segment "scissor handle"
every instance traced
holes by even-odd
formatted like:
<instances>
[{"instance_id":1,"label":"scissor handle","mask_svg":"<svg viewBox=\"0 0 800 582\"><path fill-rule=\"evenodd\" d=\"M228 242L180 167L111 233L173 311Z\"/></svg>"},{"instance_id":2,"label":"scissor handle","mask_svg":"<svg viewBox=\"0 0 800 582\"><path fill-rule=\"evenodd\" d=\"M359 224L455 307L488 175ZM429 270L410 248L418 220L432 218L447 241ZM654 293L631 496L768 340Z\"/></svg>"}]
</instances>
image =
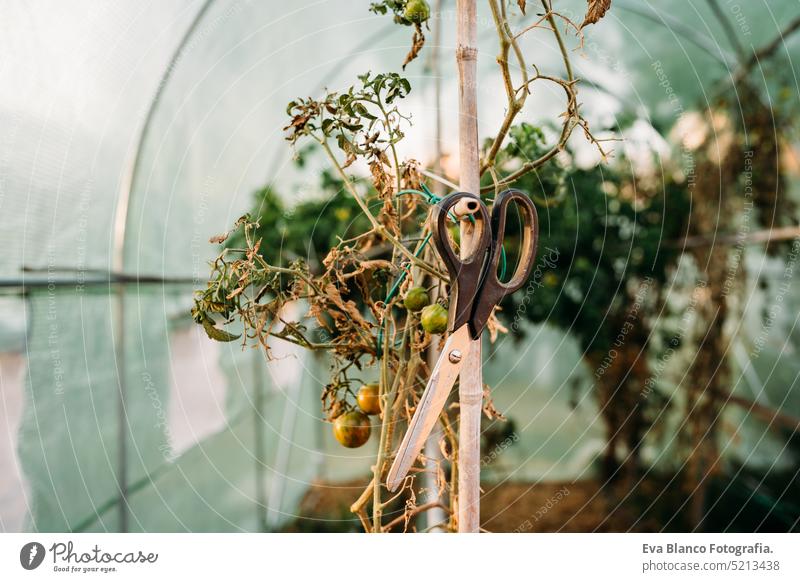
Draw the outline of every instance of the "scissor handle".
<instances>
[{"instance_id":1,"label":"scissor handle","mask_svg":"<svg viewBox=\"0 0 800 582\"><path fill-rule=\"evenodd\" d=\"M432 229L434 244L447 269L450 278L451 296L455 301L454 307L451 300L449 331L453 331L470 321L473 303L477 298L487 251L491 244L491 231L489 225L489 212L483 201L477 196L464 192L459 192L450 195L441 200L434 208ZM448 237L447 225L448 215L453 207L459 202L466 199L466 208L474 212L475 230L469 254L462 258L455 251Z\"/></svg>"},{"instance_id":2,"label":"scissor handle","mask_svg":"<svg viewBox=\"0 0 800 582\"><path fill-rule=\"evenodd\" d=\"M529 197L519 190L510 189L502 192L496 197L492 210L491 229L493 241L491 245L490 256L481 286L479 302L475 305L470 327L473 338L478 337L483 330L494 307L506 296L520 289L526 282L534 267L538 238L538 216L535 208ZM497 272L503 246L508 208L512 202L517 204L523 221L522 238L518 263L513 275L508 282L500 282Z\"/></svg>"}]
</instances>

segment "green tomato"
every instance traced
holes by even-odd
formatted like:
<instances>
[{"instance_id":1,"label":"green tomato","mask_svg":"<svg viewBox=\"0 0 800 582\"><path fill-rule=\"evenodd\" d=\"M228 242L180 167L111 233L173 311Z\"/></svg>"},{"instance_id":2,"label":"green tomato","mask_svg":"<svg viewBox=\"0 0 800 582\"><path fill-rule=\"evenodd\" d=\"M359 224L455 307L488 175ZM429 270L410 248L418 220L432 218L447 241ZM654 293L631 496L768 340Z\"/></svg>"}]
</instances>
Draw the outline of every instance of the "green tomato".
<instances>
[{"instance_id":1,"label":"green tomato","mask_svg":"<svg viewBox=\"0 0 800 582\"><path fill-rule=\"evenodd\" d=\"M344 446L348 448L356 448L361 446L366 443L370 436L371 428L368 417L363 413L354 409L337 417L333 424L333 433L337 441Z\"/></svg>"},{"instance_id":2,"label":"green tomato","mask_svg":"<svg viewBox=\"0 0 800 582\"><path fill-rule=\"evenodd\" d=\"M404 299L404 305L410 312L418 312L431 303L426 289L422 287L414 287L408 291Z\"/></svg>"},{"instance_id":3,"label":"green tomato","mask_svg":"<svg viewBox=\"0 0 800 582\"><path fill-rule=\"evenodd\" d=\"M357 402L360 409L367 415L375 415L380 414L381 411L379 393L379 385L376 383L362 385L357 394Z\"/></svg>"},{"instance_id":4,"label":"green tomato","mask_svg":"<svg viewBox=\"0 0 800 582\"><path fill-rule=\"evenodd\" d=\"M447 330L448 322L448 311L442 306L438 304L425 306L421 313L421 324L424 330L430 333L439 334L443 333Z\"/></svg>"},{"instance_id":5,"label":"green tomato","mask_svg":"<svg viewBox=\"0 0 800 582\"><path fill-rule=\"evenodd\" d=\"M427 21L430 16L430 8L426 0L410 0L407 4L403 16L409 22L420 23Z\"/></svg>"}]
</instances>

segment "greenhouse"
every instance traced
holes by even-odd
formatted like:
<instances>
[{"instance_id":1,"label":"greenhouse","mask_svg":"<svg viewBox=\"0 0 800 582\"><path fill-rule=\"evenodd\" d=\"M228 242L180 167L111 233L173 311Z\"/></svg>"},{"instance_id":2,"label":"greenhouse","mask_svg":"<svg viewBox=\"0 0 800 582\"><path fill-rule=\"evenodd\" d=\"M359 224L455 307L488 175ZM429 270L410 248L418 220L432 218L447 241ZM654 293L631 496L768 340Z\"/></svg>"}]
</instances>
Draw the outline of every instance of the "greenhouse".
<instances>
[{"instance_id":1,"label":"greenhouse","mask_svg":"<svg viewBox=\"0 0 800 582\"><path fill-rule=\"evenodd\" d=\"M3 2L0 81L0 526L2 532L275 532L458 531L467 493L459 480L471 470L458 438L467 406L453 394L395 496L386 475L426 388L455 317L455 271L447 272L433 244L456 244L463 259L482 218L448 225L448 196L465 189L463 95L471 86L477 99L478 196L491 210L508 187L524 192L535 208L533 226L520 202L496 251L505 279L525 260L526 228L535 228L535 262L518 293L505 295L470 337L483 371L479 458L480 530L492 532L795 532L800 530L800 360L799 355L800 162L797 60L800 56L800 7L795 0L588 1L566 0L477 2L475 84L464 84L461 0L377 2L207 0Z\"/></svg>"}]
</instances>

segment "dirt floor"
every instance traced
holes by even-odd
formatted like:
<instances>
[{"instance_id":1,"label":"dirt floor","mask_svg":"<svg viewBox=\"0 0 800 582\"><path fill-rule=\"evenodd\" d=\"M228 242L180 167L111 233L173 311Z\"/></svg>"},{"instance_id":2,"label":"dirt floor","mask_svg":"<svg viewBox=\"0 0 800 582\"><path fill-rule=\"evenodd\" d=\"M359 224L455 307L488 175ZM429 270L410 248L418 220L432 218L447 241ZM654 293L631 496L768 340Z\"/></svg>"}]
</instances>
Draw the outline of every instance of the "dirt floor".
<instances>
[{"instance_id":1,"label":"dirt floor","mask_svg":"<svg viewBox=\"0 0 800 582\"><path fill-rule=\"evenodd\" d=\"M500 485L484 485L484 494L481 499L481 524L489 532L568 532L611 531L611 524L608 518L607 503L604 496L599 492L597 483L593 481L571 483L548 483L535 485L524 483L507 483Z\"/></svg>"},{"instance_id":2,"label":"dirt floor","mask_svg":"<svg viewBox=\"0 0 800 582\"><path fill-rule=\"evenodd\" d=\"M524 483L484 484L481 502L481 523L487 532L600 532L623 531L657 531L661 528L646 516L640 519L631 517L642 513L629 506L634 502L634 496L629 496L624 503L612 502L596 481L581 481L570 483L558 483L532 484ZM349 512L349 506L361 494L368 481L366 479L344 483L320 483L313 485L301 502L299 517L288 527L286 531L362 531L359 521ZM386 521L400 514L400 505L396 510L386 512Z\"/></svg>"}]
</instances>

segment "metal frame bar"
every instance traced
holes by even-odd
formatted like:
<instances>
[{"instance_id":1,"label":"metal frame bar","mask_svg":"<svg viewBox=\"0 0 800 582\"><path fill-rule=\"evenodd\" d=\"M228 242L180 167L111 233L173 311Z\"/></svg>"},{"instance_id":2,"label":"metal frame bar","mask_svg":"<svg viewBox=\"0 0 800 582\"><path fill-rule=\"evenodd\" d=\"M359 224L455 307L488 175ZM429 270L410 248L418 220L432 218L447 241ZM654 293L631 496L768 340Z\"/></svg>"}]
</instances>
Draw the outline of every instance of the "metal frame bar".
<instances>
[{"instance_id":1,"label":"metal frame bar","mask_svg":"<svg viewBox=\"0 0 800 582\"><path fill-rule=\"evenodd\" d=\"M125 273L125 253L129 215L133 186L140 166L143 148L159 103L170 78L188 42L215 0L205 0L184 33L160 79L141 127L135 149L126 166L126 172L121 182L113 229L113 253L112 258L113 272ZM116 287L116 324L113 329L119 393L118 410L118 463L117 482L120 493L119 514L121 532L128 531L129 508L128 503L128 457L127 453L128 423L126 410L125 321L125 284Z\"/></svg>"}]
</instances>

